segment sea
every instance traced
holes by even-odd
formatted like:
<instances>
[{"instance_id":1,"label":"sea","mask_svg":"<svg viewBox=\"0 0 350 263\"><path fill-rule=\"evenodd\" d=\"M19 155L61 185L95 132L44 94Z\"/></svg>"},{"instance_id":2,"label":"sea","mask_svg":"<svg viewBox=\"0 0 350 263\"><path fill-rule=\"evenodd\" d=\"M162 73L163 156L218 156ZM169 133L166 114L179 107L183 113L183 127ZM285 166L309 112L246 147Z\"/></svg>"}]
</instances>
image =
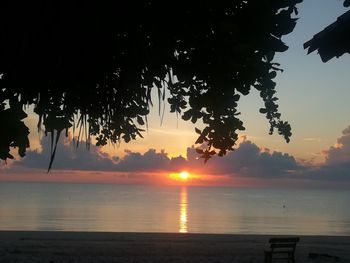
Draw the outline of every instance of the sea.
<instances>
[{"instance_id":1,"label":"sea","mask_svg":"<svg viewBox=\"0 0 350 263\"><path fill-rule=\"evenodd\" d=\"M345 190L285 189L266 189L215 187L133 185L95 184L41 183L17 183L0 182L0 230L63 231L146 232L248 234L311 235L350 235L350 192Z\"/></svg>"}]
</instances>

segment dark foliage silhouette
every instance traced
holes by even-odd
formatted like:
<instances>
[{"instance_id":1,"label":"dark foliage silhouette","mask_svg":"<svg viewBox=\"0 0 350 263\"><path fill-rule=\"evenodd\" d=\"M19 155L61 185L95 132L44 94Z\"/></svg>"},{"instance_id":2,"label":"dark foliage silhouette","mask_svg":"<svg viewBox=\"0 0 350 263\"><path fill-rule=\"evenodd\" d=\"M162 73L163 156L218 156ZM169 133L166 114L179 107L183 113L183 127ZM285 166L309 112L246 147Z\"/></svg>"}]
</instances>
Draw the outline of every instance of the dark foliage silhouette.
<instances>
[{"instance_id":1,"label":"dark foliage silhouette","mask_svg":"<svg viewBox=\"0 0 350 263\"><path fill-rule=\"evenodd\" d=\"M323 62L326 62L335 57L339 57L346 53L350 53L350 11L347 11L342 15L338 17L336 21L328 26L323 30L315 35L312 39L308 41L304 44L304 48L308 50L308 54L316 50L317 50ZM350 6L350 0L345 0L343 4L345 8Z\"/></svg>"},{"instance_id":2,"label":"dark foliage silhouette","mask_svg":"<svg viewBox=\"0 0 350 263\"><path fill-rule=\"evenodd\" d=\"M166 1L53 1L49 0L27 1L8 1L1 2L0 17L1 34L0 45L0 121L1 125L0 159L14 158L10 153L10 147L17 147L20 156L24 156L29 143L28 130L23 121L26 116L23 108L31 104L39 118L38 128L43 127L46 134L52 134L51 166L59 136L70 128L77 129L78 137L84 136L89 144L91 137L97 137L97 145L104 145L108 142L128 141L142 136L143 127L147 125L147 117L151 104L151 89L157 89L160 104L165 102L167 90L169 97L170 111L179 114L183 120L194 122L200 121L204 123L204 130L195 129L199 136L196 143L208 146L204 150L198 149L198 153L207 161L214 154L221 156L232 150L238 138L237 131L244 130L242 121L238 118L237 105L241 95L247 95L252 88L258 90L266 106L259 111L269 120L271 134L276 130L289 142L291 134L291 126L281 119L278 110L274 79L281 66L273 61L276 52L284 52L288 47L282 42L281 37L291 32L295 27L297 10L295 6L303 0L237 0L205 1L178 1L170 3Z\"/></svg>"}]
</instances>

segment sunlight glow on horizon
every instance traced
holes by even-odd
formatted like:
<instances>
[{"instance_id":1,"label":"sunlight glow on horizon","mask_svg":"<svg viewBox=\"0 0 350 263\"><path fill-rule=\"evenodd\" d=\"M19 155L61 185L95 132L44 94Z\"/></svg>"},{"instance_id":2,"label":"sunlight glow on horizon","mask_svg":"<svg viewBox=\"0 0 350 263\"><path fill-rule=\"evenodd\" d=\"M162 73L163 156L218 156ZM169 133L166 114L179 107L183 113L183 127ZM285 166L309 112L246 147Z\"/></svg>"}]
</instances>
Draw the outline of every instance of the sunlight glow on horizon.
<instances>
[{"instance_id":1,"label":"sunlight glow on horizon","mask_svg":"<svg viewBox=\"0 0 350 263\"><path fill-rule=\"evenodd\" d=\"M186 180L190 178L190 174L186 171L182 171L179 175L179 176L182 180Z\"/></svg>"},{"instance_id":2,"label":"sunlight glow on horizon","mask_svg":"<svg viewBox=\"0 0 350 263\"><path fill-rule=\"evenodd\" d=\"M197 179L200 177L191 174L187 171L184 170L178 173L170 173L168 176L169 178L173 180L178 181L186 182L193 179Z\"/></svg>"}]
</instances>

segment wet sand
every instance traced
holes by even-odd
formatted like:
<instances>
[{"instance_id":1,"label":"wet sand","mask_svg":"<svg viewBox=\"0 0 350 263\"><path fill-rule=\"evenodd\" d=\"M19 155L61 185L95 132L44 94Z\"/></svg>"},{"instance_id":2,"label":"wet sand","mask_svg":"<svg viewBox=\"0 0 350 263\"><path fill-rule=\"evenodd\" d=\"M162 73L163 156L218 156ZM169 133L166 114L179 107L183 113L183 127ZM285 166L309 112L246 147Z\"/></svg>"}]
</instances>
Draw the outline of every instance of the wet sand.
<instances>
[{"instance_id":1,"label":"wet sand","mask_svg":"<svg viewBox=\"0 0 350 263\"><path fill-rule=\"evenodd\" d=\"M227 235L205 234L155 233L112 233L90 232L46 232L0 231L0 263L23 262L45 262L56 263L67 262L71 263L80 262L97 263L101 262L150 263L164 262L168 263L177 262L182 263L211 262L216 263L223 262L264 262L264 249L268 249L268 239L275 236L253 235ZM296 251L296 262L350 262L350 237L312 236L301 236ZM310 257L308 253L313 253L314 257Z\"/></svg>"}]
</instances>

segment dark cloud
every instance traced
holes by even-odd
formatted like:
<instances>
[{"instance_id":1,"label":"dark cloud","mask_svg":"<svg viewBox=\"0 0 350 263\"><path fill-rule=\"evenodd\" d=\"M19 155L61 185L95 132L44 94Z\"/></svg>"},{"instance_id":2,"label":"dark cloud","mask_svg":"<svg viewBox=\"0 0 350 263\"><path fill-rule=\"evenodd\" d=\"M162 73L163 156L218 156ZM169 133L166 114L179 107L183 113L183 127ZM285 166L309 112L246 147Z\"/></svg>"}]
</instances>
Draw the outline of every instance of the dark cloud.
<instances>
[{"instance_id":1,"label":"dark cloud","mask_svg":"<svg viewBox=\"0 0 350 263\"><path fill-rule=\"evenodd\" d=\"M75 141L68 138L61 138L58 143L52 170L83 170L106 171L137 172L163 170L175 170L186 164L186 159L180 156L179 157L169 158L168 154L163 149L160 153L153 149L150 149L143 154L138 152L126 151L123 158L116 156L110 156L106 153L102 152L102 148L93 145L87 150L84 142L81 142L77 149ZM47 169L50 161L51 146L49 137L45 137L41 139L42 151L28 151L25 158L14 163L14 167L41 169Z\"/></svg>"},{"instance_id":2,"label":"dark cloud","mask_svg":"<svg viewBox=\"0 0 350 263\"><path fill-rule=\"evenodd\" d=\"M137 152L127 151L125 157L121 159L116 166L116 169L120 171L158 171L156 170L171 171L181 169L187 164L186 159L181 156L176 157L172 158L169 158L168 154L163 150L157 153L155 149L150 149L143 154Z\"/></svg>"},{"instance_id":3,"label":"dark cloud","mask_svg":"<svg viewBox=\"0 0 350 263\"><path fill-rule=\"evenodd\" d=\"M312 179L324 180L337 181L348 181L350 178L350 126L342 131L342 136L337 139L337 143L333 146L332 146L327 150L323 152L325 155L325 163L317 167L310 167L305 173L305 177Z\"/></svg>"},{"instance_id":4,"label":"dark cloud","mask_svg":"<svg viewBox=\"0 0 350 263\"><path fill-rule=\"evenodd\" d=\"M240 144L238 148L234 151L230 152L223 158L215 157L208 162L208 168L214 173L220 173L258 177L275 177L287 175L291 173L291 171L300 170L302 167L298 165L294 157L284 153L278 152L270 152L265 150L261 150L256 144L246 140ZM196 160L196 154L193 148L189 148L188 151L189 162L196 163L198 166L198 160Z\"/></svg>"},{"instance_id":5,"label":"dark cloud","mask_svg":"<svg viewBox=\"0 0 350 263\"><path fill-rule=\"evenodd\" d=\"M157 153L155 149L150 149L143 154L136 152L126 151L126 156L119 161L117 166L118 170L125 171L143 171L160 170L165 168L169 165L170 161L168 154L163 151Z\"/></svg>"},{"instance_id":6,"label":"dark cloud","mask_svg":"<svg viewBox=\"0 0 350 263\"><path fill-rule=\"evenodd\" d=\"M202 159L199 159L194 147L187 149L187 159L181 156L170 158L168 154L163 150L158 152L154 149L150 149L144 153L126 151L124 157L110 156L100 150L102 149L91 144L89 152L82 142L77 150L72 140L64 139L60 140L58 146L55 160L53 166L53 170L79 170L102 171L112 171L130 173L138 172L165 171L169 172L187 169L194 171L204 171L209 174L216 175L214 174L263 178L267 178L271 179L278 178L332 181L350 181L350 126L343 131L341 138L337 138L337 144L324 151L325 157L325 162L318 166L313 165L310 163L298 163L293 156L285 153L274 151L264 148L260 148L255 144L249 140L245 140L239 145L235 151L229 153L224 157L215 157L206 164L204 164ZM27 155L24 159L14 162L13 167L21 170L29 168L40 169L47 169L49 163L50 151L50 143L49 138L43 138L41 142L42 146L42 151L28 151Z\"/></svg>"},{"instance_id":7,"label":"dark cloud","mask_svg":"<svg viewBox=\"0 0 350 263\"><path fill-rule=\"evenodd\" d=\"M289 170L299 169L298 165L292 156L278 152L271 152L263 151L256 145L249 141L242 142L236 150L229 153L223 158L214 158L204 165L202 159L198 160L198 156L194 148L187 148L188 159L181 156L170 158L168 154L163 150L158 152L154 149L150 149L144 153L127 151L123 158L116 156L111 156L101 151L101 148L91 145L89 150L87 150L83 141L77 149L74 141L66 138L64 138L59 141L53 166L53 170L85 170L108 171L135 172L160 171L174 171L186 168L190 169L192 168L205 169L213 174L218 173L232 174L248 176L256 176L271 177L285 175ZM41 141L42 151L28 151L27 156L22 160L15 162L15 166L40 169L46 169L48 166L51 149L49 137L44 137Z\"/></svg>"},{"instance_id":8,"label":"dark cloud","mask_svg":"<svg viewBox=\"0 0 350 263\"><path fill-rule=\"evenodd\" d=\"M115 167L115 161L109 158L108 154L101 152L101 148L90 144L90 150L86 150L85 143L80 143L78 149L74 141L67 138L61 138L58 143L55 157L52 169L55 170L80 170L113 171ZM45 137L41 139L42 151L28 151L25 158L15 162L15 165L23 167L41 169L47 169L49 164L50 159L51 147L49 137Z\"/></svg>"},{"instance_id":9,"label":"dark cloud","mask_svg":"<svg viewBox=\"0 0 350 263\"><path fill-rule=\"evenodd\" d=\"M326 160L325 165L330 166L342 165L346 164L350 164L350 126L349 126L341 133L343 134L339 139L338 137L336 146L333 146L329 148L329 150L323 152L326 154Z\"/></svg>"}]
</instances>

